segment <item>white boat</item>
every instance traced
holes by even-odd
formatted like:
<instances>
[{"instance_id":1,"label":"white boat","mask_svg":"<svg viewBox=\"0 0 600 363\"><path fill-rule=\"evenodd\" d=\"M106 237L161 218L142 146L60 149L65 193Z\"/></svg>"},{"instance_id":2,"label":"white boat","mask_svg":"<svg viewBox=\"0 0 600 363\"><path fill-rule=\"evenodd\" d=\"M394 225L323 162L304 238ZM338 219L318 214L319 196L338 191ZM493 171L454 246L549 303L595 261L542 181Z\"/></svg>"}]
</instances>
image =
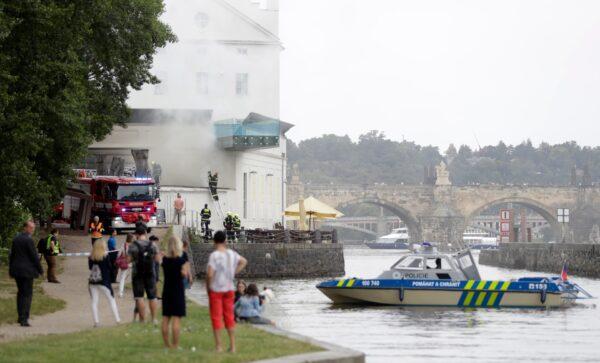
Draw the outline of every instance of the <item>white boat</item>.
<instances>
[{"instance_id":1,"label":"white boat","mask_svg":"<svg viewBox=\"0 0 600 363\"><path fill-rule=\"evenodd\" d=\"M390 234L380 237L374 241L365 243L367 247L374 249L409 249L410 246L409 241L410 236L406 227L400 227L392 230Z\"/></svg>"},{"instance_id":2,"label":"white boat","mask_svg":"<svg viewBox=\"0 0 600 363\"><path fill-rule=\"evenodd\" d=\"M317 285L318 289L336 304L375 304L409 306L443 306L503 308L507 307L520 308L544 308L565 306L571 304L581 293L587 297L591 297L585 290L570 281L564 281L559 277L526 277L513 280L482 280L470 250L465 250L454 254L440 253L427 244L422 251L405 255L375 279L352 278L326 281Z\"/></svg>"},{"instance_id":3,"label":"white boat","mask_svg":"<svg viewBox=\"0 0 600 363\"><path fill-rule=\"evenodd\" d=\"M477 229L469 228L463 234L463 243L468 247L475 250L494 249L498 249L498 239L495 237L491 237L488 232L482 231Z\"/></svg>"}]
</instances>

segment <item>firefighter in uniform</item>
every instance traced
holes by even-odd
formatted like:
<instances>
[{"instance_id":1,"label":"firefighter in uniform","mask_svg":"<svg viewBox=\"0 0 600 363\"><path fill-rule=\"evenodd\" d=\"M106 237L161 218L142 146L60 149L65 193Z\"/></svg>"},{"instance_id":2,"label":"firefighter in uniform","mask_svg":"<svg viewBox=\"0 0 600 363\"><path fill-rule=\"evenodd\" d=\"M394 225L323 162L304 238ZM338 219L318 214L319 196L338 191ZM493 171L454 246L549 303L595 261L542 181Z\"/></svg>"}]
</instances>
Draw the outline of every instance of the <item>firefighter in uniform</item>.
<instances>
[{"instance_id":1,"label":"firefighter in uniform","mask_svg":"<svg viewBox=\"0 0 600 363\"><path fill-rule=\"evenodd\" d=\"M104 231L103 225L98 216L95 216L92 223L90 225L89 231L91 234L91 241L93 247L94 242L99 239L102 238L102 234Z\"/></svg>"},{"instance_id":2,"label":"firefighter in uniform","mask_svg":"<svg viewBox=\"0 0 600 363\"><path fill-rule=\"evenodd\" d=\"M233 241L235 239L234 224L234 218L232 213L231 212L227 212L227 214L223 222L223 224L226 230L227 237L229 241Z\"/></svg>"},{"instance_id":3,"label":"firefighter in uniform","mask_svg":"<svg viewBox=\"0 0 600 363\"><path fill-rule=\"evenodd\" d=\"M55 228L53 228L47 238L46 243L46 248L44 252L44 258L48 266L47 271L47 278L48 282L53 283L60 283L56 277L56 256L61 252L61 248L58 239L58 230Z\"/></svg>"},{"instance_id":4,"label":"firefighter in uniform","mask_svg":"<svg viewBox=\"0 0 600 363\"><path fill-rule=\"evenodd\" d=\"M207 204L205 204L203 209L201 211L201 227L202 233L205 237L210 238L211 236L211 232L209 227L210 223L211 215L211 210L209 209Z\"/></svg>"},{"instance_id":5,"label":"firefighter in uniform","mask_svg":"<svg viewBox=\"0 0 600 363\"><path fill-rule=\"evenodd\" d=\"M216 171L213 175L211 171L208 172L209 186L210 192L212 197L215 201L219 201L217 188L218 182L218 174Z\"/></svg>"}]
</instances>

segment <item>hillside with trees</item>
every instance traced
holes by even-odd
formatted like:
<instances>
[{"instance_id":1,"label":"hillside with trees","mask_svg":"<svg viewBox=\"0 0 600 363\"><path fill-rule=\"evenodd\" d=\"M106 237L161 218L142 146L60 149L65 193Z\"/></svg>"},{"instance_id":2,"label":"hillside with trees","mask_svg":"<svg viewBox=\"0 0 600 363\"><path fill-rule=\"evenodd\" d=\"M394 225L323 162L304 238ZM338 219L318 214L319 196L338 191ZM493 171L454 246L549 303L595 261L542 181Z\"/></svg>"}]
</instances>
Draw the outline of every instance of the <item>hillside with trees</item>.
<instances>
[{"instance_id":1,"label":"hillside with trees","mask_svg":"<svg viewBox=\"0 0 600 363\"><path fill-rule=\"evenodd\" d=\"M289 166L298 165L302 181L311 183L358 184L382 183L391 184L421 184L424 180L424 168L433 166L444 160L448 165L453 185L491 184L566 185L571 183L574 173L578 184L583 183L587 184L600 182L600 147L581 146L572 141L553 145L546 143L535 146L528 140L516 145L507 145L501 142L494 146L485 146L478 150L472 150L469 146L463 145L457 148L453 144L442 154L438 148L433 146L422 146L409 141L392 141L379 131L371 131L359 137L358 141L353 141L347 136L326 135L301 141L297 144L288 141Z\"/></svg>"}]
</instances>

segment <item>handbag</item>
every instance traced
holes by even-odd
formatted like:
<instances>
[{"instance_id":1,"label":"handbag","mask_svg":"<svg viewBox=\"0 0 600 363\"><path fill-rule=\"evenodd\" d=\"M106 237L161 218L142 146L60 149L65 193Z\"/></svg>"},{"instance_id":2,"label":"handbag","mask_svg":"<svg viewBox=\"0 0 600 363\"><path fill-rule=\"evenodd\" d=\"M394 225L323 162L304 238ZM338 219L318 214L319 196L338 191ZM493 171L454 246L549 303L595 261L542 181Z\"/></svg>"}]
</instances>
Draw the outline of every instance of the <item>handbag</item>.
<instances>
[{"instance_id":1,"label":"handbag","mask_svg":"<svg viewBox=\"0 0 600 363\"><path fill-rule=\"evenodd\" d=\"M124 246L122 253L120 253L115 262L116 266L121 270L127 270L129 267L129 262L127 258L126 247Z\"/></svg>"}]
</instances>

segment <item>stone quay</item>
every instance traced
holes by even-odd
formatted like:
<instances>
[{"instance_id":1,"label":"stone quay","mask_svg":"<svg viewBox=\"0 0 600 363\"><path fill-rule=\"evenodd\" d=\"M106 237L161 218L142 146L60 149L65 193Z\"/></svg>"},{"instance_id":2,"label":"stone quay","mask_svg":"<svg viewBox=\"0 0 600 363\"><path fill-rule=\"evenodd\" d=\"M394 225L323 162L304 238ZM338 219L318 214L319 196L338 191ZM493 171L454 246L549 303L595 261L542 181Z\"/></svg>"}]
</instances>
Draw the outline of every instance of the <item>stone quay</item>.
<instances>
[{"instance_id":1,"label":"stone quay","mask_svg":"<svg viewBox=\"0 0 600 363\"><path fill-rule=\"evenodd\" d=\"M559 275L563 264L566 260L568 268L568 273L574 275L596 278L600 277L600 244L568 243L559 243L555 244L543 243L501 243L499 250L485 250L480 252L479 263L481 264L499 267L537 271L549 272Z\"/></svg>"}]
</instances>

